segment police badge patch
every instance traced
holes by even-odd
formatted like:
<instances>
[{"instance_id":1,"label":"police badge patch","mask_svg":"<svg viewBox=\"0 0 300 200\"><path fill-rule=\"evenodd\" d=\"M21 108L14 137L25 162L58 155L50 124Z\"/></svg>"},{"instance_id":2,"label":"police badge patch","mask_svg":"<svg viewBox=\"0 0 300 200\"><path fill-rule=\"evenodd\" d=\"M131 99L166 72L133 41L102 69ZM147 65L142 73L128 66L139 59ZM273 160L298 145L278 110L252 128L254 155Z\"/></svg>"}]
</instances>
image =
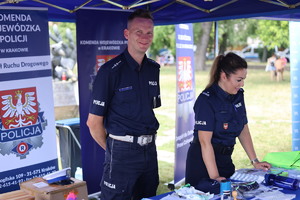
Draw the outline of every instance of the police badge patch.
<instances>
[{"instance_id":1,"label":"police badge patch","mask_svg":"<svg viewBox=\"0 0 300 200\"><path fill-rule=\"evenodd\" d=\"M223 123L223 127L226 131L228 128L228 123Z\"/></svg>"},{"instance_id":2,"label":"police badge patch","mask_svg":"<svg viewBox=\"0 0 300 200\"><path fill-rule=\"evenodd\" d=\"M46 126L46 122L43 115L44 113L39 111L39 105L37 99L37 95L35 86L30 88L22 88L4 91L0 91L0 153L3 155L15 154L22 159L26 158L26 157L32 149L35 149L42 146L43 142L41 141L43 140L42 133Z\"/></svg>"}]
</instances>

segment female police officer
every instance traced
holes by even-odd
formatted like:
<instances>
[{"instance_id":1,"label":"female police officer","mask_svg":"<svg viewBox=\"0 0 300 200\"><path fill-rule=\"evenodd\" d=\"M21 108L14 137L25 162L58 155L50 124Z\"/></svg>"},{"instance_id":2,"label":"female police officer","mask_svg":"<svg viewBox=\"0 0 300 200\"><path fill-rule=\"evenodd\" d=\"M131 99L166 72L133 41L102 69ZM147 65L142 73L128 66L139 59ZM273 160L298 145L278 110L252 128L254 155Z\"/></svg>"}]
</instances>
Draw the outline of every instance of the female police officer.
<instances>
[{"instance_id":1,"label":"female police officer","mask_svg":"<svg viewBox=\"0 0 300 200\"><path fill-rule=\"evenodd\" d=\"M214 62L210 72L210 80L206 88L198 97L194 106L195 117L194 138L188 151L186 167L186 182L196 187L199 183L199 181L208 178L220 181L230 177L235 172L235 167L232 161L231 156L235 143L236 136L238 137L253 166L257 168L268 170L271 166L268 162L258 162L247 123L246 109L244 102L243 89L244 83L247 73L247 64L245 60L233 53L229 53L226 55L219 55Z\"/></svg>"}]
</instances>

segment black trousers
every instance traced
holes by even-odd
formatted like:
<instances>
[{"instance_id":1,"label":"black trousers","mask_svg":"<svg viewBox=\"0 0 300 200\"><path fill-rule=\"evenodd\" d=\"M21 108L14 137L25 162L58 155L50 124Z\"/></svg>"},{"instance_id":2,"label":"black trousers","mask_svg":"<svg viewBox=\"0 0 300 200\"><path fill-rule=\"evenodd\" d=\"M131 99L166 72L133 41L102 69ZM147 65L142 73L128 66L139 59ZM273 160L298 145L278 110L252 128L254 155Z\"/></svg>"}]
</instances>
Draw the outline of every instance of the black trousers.
<instances>
[{"instance_id":1,"label":"black trousers","mask_svg":"<svg viewBox=\"0 0 300 200\"><path fill-rule=\"evenodd\" d=\"M107 137L105 157L104 169L100 187L101 185L101 193L100 200L140 200L143 198L156 196L156 191L159 184L159 180L156 145L154 141L144 146L140 146L139 144L120 141Z\"/></svg>"},{"instance_id":2,"label":"black trousers","mask_svg":"<svg viewBox=\"0 0 300 200\"><path fill-rule=\"evenodd\" d=\"M204 162L202 156L201 147L199 142L194 142L192 143L191 143L188 151L186 163L186 171L185 178L186 176L185 182L190 184L194 186L198 185L199 181L201 181L201 179L205 179L209 178L209 176ZM229 154L222 154L222 153L215 150L215 157L217 166L219 173L219 175L223 177L228 178L233 175L235 171L235 167L232 161L231 157L231 153Z\"/></svg>"}]
</instances>

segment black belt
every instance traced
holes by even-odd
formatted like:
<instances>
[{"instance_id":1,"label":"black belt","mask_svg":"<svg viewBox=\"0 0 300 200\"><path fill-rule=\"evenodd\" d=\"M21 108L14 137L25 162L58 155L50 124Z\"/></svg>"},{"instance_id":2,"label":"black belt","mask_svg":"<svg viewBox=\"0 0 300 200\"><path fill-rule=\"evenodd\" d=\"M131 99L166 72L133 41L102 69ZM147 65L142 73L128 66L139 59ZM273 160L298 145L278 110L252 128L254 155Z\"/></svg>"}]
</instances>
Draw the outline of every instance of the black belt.
<instances>
[{"instance_id":1,"label":"black belt","mask_svg":"<svg viewBox=\"0 0 300 200\"><path fill-rule=\"evenodd\" d=\"M231 155L234 149L234 146L225 146L218 144L212 144L214 149L215 153L218 153L224 155Z\"/></svg>"},{"instance_id":2,"label":"black belt","mask_svg":"<svg viewBox=\"0 0 300 200\"><path fill-rule=\"evenodd\" d=\"M234 146L226 146L218 144L214 144L212 143L213 148L215 153L225 155L231 155L234 149ZM199 140L199 139L194 137L193 141L191 142L194 143L199 143L200 145Z\"/></svg>"}]
</instances>

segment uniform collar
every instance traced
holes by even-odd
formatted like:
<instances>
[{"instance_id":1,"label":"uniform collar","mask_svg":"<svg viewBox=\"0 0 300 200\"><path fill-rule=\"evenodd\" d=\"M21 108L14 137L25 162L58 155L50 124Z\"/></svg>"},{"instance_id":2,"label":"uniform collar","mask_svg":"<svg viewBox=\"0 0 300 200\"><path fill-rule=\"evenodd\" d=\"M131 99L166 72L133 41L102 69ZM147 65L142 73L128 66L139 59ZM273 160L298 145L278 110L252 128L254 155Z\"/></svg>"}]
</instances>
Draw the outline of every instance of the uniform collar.
<instances>
[{"instance_id":1,"label":"uniform collar","mask_svg":"<svg viewBox=\"0 0 300 200\"><path fill-rule=\"evenodd\" d=\"M231 101L234 99L235 95L232 95L226 92L216 83L212 85L214 86L213 87L217 94L223 98L228 100Z\"/></svg>"},{"instance_id":2,"label":"uniform collar","mask_svg":"<svg viewBox=\"0 0 300 200\"><path fill-rule=\"evenodd\" d=\"M132 58L133 57L129 54L128 49L127 47L124 52L124 55L127 62L130 68L133 70L139 71L140 67L139 64ZM146 55L145 55L142 62L142 66L147 62L147 58Z\"/></svg>"}]
</instances>

